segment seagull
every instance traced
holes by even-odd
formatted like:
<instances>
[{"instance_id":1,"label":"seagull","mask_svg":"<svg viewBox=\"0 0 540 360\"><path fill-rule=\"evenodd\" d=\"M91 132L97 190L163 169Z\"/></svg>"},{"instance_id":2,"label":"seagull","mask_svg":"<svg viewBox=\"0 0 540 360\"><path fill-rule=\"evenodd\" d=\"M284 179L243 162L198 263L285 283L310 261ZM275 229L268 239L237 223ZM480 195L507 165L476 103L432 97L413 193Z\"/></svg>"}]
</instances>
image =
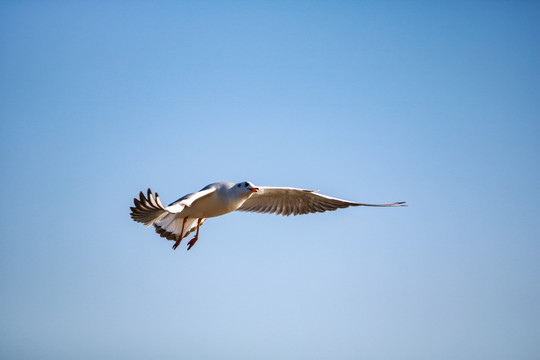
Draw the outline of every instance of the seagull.
<instances>
[{"instance_id":1,"label":"seagull","mask_svg":"<svg viewBox=\"0 0 540 360\"><path fill-rule=\"evenodd\" d=\"M208 185L197 192L188 194L175 201L166 207L162 203L158 194L148 189L146 197L141 190L139 199L134 198L134 207L130 207L132 219L147 226L153 225L157 233L162 237L175 242L172 248L176 249L184 238L194 231L195 235L188 243L187 251L191 249L198 240L199 228L209 218L220 216L235 211L266 213L287 216L329 211L352 206L392 207L407 206L405 202L397 202L389 204L373 204L359 203L340 199L320 194L315 190L310 190L288 187L277 187L255 186L248 181L238 183L219 182Z\"/></svg>"}]
</instances>

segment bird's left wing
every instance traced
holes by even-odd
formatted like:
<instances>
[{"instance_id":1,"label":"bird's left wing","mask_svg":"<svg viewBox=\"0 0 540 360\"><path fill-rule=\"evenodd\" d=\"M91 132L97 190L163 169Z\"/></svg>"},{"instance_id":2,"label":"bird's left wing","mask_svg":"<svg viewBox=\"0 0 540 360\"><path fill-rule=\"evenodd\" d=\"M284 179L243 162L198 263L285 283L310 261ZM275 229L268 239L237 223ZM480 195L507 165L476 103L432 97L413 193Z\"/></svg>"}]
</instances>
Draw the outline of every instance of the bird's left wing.
<instances>
[{"instance_id":1,"label":"bird's left wing","mask_svg":"<svg viewBox=\"0 0 540 360\"><path fill-rule=\"evenodd\" d=\"M351 206L374 206L383 207L406 206L404 202L398 202L390 204L372 204L358 203L331 197L316 193L316 191L285 187L259 187L257 191L236 210L241 211L267 213L272 213L285 216L306 214L310 213L330 211Z\"/></svg>"}]
</instances>

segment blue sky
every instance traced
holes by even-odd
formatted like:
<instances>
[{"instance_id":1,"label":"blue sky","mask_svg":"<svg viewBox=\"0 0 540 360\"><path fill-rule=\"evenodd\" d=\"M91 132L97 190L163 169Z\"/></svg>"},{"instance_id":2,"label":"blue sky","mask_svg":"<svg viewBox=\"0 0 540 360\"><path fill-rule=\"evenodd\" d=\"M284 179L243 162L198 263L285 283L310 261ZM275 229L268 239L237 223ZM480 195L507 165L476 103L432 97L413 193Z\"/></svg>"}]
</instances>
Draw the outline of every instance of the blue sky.
<instances>
[{"instance_id":1,"label":"blue sky","mask_svg":"<svg viewBox=\"0 0 540 360\"><path fill-rule=\"evenodd\" d=\"M1 313L0 357L24 359L331 359L537 359L540 355L540 208L540 45L540 6L534 2L279 2L1 2L0 7L1 225L0 257ZM204 223L197 245L187 253L183 245L178 249L128 217L133 196L150 186L166 203L215 181L246 181L261 185L318 188L324 194L362 202L409 201L409 208L353 208L329 213L287 218L236 212Z\"/></svg>"}]
</instances>

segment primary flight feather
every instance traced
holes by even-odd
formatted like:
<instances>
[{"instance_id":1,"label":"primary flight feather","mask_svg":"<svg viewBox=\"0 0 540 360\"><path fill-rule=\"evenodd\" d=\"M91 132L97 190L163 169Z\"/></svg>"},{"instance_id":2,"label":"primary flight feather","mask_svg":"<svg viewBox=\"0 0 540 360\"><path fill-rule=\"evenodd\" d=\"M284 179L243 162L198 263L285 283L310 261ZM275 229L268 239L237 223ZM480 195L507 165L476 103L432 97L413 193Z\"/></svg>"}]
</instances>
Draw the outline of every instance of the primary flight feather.
<instances>
[{"instance_id":1,"label":"primary flight feather","mask_svg":"<svg viewBox=\"0 0 540 360\"><path fill-rule=\"evenodd\" d=\"M142 223L146 226L153 225L157 233L162 237L174 241L173 249L177 248L182 240L192 232L196 231L194 238L189 241L187 250L191 249L198 239L199 229L206 219L223 215L236 210L241 211L265 213L272 213L285 216L330 211L351 206L364 206L387 207L406 206L406 202L397 202L389 204L371 204L359 203L335 198L319 194L315 191L286 187L255 187L250 181L238 183L221 182L210 184L197 192L185 195L176 201L165 207L162 203L157 193L153 194L149 188L146 196L141 192L139 198L134 199L134 207L131 207L131 216L134 221Z\"/></svg>"}]
</instances>

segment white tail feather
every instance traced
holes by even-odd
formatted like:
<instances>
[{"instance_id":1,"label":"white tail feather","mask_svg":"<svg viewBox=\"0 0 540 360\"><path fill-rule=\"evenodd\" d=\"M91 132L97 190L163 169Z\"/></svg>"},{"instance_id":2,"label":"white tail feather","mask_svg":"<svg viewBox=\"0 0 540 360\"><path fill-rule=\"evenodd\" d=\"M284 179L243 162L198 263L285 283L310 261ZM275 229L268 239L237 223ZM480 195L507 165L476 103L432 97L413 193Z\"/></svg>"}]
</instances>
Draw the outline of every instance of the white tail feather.
<instances>
[{"instance_id":1,"label":"white tail feather","mask_svg":"<svg viewBox=\"0 0 540 360\"><path fill-rule=\"evenodd\" d=\"M178 214L169 214L161 220L154 223L157 232L163 237L165 237L169 240L177 240L182 230L182 225L184 221L184 218L178 216ZM188 234L196 229L197 223L198 218L188 218L184 225L184 230L182 234L182 239L188 235ZM207 219L203 219L201 224Z\"/></svg>"}]
</instances>

